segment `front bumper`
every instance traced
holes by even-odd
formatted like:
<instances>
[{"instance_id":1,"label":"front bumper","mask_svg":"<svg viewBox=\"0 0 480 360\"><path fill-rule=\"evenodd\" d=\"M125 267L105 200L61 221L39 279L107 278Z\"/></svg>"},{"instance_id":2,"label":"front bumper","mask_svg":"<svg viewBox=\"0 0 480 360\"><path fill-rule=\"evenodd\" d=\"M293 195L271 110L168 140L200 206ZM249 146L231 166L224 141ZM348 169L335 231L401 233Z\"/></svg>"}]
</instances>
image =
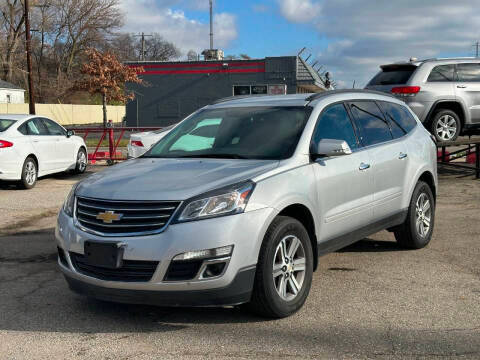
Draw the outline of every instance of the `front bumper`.
<instances>
[{"instance_id":1,"label":"front bumper","mask_svg":"<svg viewBox=\"0 0 480 360\"><path fill-rule=\"evenodd\" d=\"M133 237L101 237L84 232L74 226L73 220L62 211L60 212L55 233L57 246L64 251L66 258L64 264L59 260L59 265L73 291L93 297L113 301L171 306L187 306L232 305L249 301L259 250L268 225L276 215L277 211L269 207L241 214L171 225L161 234ZM142 261L158 261L159 263L150 281L109 281L86 275L77 269L72 262L69 253L84 254L84 244L86 240L104 242L121 242L124 246L123 260ZM222 275L212 278L181 281L166 281L166 275L174 256L185 252L216 248L233 244L233 252Z\"/></svg>"}]
</instances>

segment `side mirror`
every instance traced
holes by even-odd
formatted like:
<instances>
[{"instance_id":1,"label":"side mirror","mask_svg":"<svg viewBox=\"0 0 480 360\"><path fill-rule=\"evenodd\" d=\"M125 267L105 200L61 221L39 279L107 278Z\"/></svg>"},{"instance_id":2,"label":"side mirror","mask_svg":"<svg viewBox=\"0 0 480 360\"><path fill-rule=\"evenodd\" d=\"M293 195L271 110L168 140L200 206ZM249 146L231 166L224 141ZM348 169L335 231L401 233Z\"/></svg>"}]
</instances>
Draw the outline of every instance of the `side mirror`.
<instances>
[{"instance_id":1,"label":"side mirror","mask_svg":"<svg viewBox=\"0 0 480 360\"><path fill-rule=\"evenodd\" d=\"M330 157L348 155L353 154L347 142L343 140L333 139L321 139L315 149L314 147L310 154L315 157Z\"/></svg>"},{"instance_id":2,"label":"side mirror","mask_svg":"<svg viewBox=\"0 0 480 360\"><path fill-rule=\"evenodd\" d=\"M71 138L70 137L75 135L75 134L74 130L68 130L67 133L67 138Z\"/></svg>"}]
</instances>

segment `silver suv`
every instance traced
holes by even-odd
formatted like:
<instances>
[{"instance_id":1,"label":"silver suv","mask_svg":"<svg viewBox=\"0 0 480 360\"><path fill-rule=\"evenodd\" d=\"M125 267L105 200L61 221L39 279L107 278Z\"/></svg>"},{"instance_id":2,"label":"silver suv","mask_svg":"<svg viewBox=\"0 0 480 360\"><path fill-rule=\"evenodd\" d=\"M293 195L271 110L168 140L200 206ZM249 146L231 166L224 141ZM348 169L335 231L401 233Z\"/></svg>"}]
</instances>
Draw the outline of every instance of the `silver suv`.
<instances>
[{"instance_id":1,"label":"silver suv","mask_svg":"<svg viewBox=\"0 0 480 360\"><path fill-rule=\"evenodd\" d=\"M59 214L55 235L59 253L59 265L72 290L91 297L113 301L174 306L220 306L247 303L253 311L268 317L285 317L298 310L306 300L319 256L339 249L383 229L393 231L400 246L422 248L429 243L433 232L437 182L435 145L429 134L402 101L381 93L358 90L279 96L241 97L219 102L202 108L182 121L144 155L90 176L74 186Z\"/></svg>"},{"instance_id":2,"label":"silver suv","mask_svg":"<svg viewBox=\"0 0 480 360\"><path fill-rule=\"evenodd\" d=\"M438 141L453 141L460 135L480 130L480 58L451 58L449 59L432 59L421 61L414 60L409 62L381 65L381 70L368 84L365 88L391 93L405 101L424 124L435 136Z\"/></svg>"}]
</instances>

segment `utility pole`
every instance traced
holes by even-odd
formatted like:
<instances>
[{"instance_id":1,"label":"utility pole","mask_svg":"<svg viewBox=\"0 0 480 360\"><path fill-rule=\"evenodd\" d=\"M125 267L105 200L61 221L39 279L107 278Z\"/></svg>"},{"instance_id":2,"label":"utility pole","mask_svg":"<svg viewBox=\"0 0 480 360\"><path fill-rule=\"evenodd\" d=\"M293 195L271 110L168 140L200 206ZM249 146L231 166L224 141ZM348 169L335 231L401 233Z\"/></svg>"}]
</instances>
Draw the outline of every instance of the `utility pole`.
<instances>
[{"instance_id":1,"label":"utility pole","mask_svg":"<svg viewBox=\"0 0 480 360\"><path fill-rule=\"evenodd\" d=\"M25 21L26 43L27 69L28 73L28 80L29 102L29 113L33 115L35 114L34 90L32 74L31 46L30 20L29 19L29 0L24 0L24 11Z\"/></svg>"},{"instance_id":2,"label":"utility pole","mask_svg":"<svg viewBox=\"0 0 480 360\"><path fill-rule=\"evenodd\" d=\"M143 32L139 35L133 35L136 37L141 37L141 60L144 61L145 61L145 37L150 37L154 35L147 35Z\"/></svg>"},{"instance_id":3,"label":"utility pole","mask_svg":"<svg viewBox=\"0 0 480 360\"><path fill-rule=\"evenodd\" d=\"M478 59L479 55L479 52L480 42L478 41L473 45L476 49L476 53L475 57L477 57Z\"/></svg>"},{"instance_id":4,"label":"utility pole","mask_svg":"<svg viewBox=\"0 0 480 360\"><path fill-rule=\"evenodd\" d=\"M213 0L209 0L210 21L210 50L213 50Z\"/></svg>"}]
</instances>

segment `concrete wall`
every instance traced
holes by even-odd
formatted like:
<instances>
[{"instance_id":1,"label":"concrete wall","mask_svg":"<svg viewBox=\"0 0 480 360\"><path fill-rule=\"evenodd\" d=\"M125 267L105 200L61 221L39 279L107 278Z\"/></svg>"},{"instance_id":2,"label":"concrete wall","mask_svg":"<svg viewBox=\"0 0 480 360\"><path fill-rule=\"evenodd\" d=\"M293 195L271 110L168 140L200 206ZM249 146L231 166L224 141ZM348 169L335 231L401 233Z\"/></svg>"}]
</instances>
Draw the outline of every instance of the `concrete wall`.
<instances>
[{"instance_id":1,"label":"concrete wall","mask_svg":"<svg viewBox=\"0 0 480 360\"><path fill-rule=\"evenodd\" d=\"M0 103L9 103L9 102L13 104L22 104L25 102L24 95L25 91L20 89L0 89ZM9 95L10 99L7 99Z\"/></svg>"},{"instance_id":2,"label":"concrete wall","mask_svg":"<svg viewBox=\"0 0 480 360\"><path fill-rule=\"evenodd\" d=\"M61 104L36 104L36 114L52 119L63 125L78 125L96 123L102 123L103 121L102 105L83 105ZM28 104L0 104L0 114L26 114L29 112L29 108ZM121 122L125 114L125 106L107 106L107 117L115 123Z\"/></svg>"}]
</instances>

